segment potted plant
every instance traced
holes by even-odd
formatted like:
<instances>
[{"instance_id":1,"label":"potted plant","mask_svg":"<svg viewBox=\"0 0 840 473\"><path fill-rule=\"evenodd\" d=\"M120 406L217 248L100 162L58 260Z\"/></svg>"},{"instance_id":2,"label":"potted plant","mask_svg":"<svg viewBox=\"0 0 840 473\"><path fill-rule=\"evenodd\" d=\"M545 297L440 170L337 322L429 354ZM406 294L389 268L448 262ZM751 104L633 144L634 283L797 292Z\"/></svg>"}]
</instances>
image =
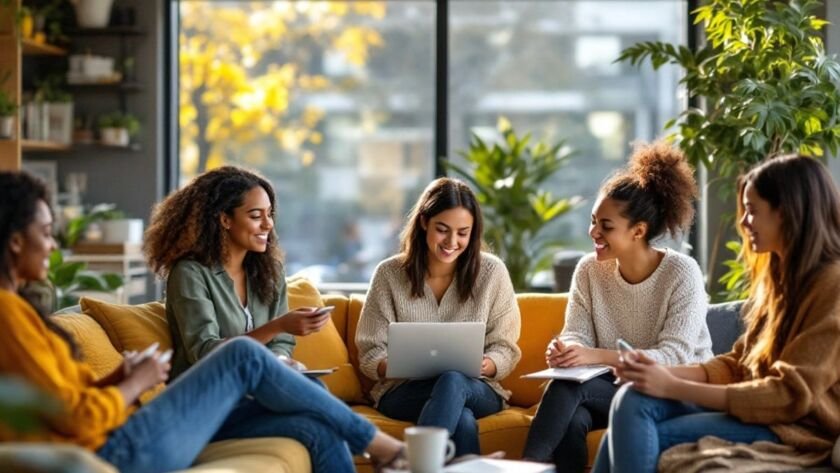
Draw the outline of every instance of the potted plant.
<instances>
[{"instance_id":1,"label":"potted plant","mask_svg":"<svg viewBox=\"0 0 840 473\"><path fill-rule=\"evenodd\" d=\"M649 58L655 70L665 64L677 64L686 71L682 81L690 95L702 103L703 107L690 107L665 127L677 126L671 136L695 166L704 165L722 189L723 201L731 201L736 176L757 162L782 153L799 153L816 157L822 157L826 149L836 155L840 144L840 64L826 53L820 30L828 23L812 14L819 0L708 0L694 12L696 23L703 23L707 43L693 51L685 47L662 42L644 42L625 49L617 60L639 64ZM724 263L730 270L721 280L725 285L728 298L740 298L748 287L742 265L737 260ZM732 227L730 219L722 219L709 260L713 265L723 230ZM731 241L726 247L740 253L741 245Z\"/></svg>"},{"instance_id":2,"label":"potted plant","mask_svg":"<svg viewBox=\"0 0 840 473\"><path fill-rule=\"evenodd\" d=\"M506 264L515 289L519 291L528 290L530 277L539 269L550 264L550 251L561 244L556 240L539 240L540 231L548 224L577 206L581 201L580 197L556 198L549 192L542 188L542 184L567 163L573 153L563 139L552 145L540 142L530 146L530 133L520 138L506 119L500 118L498 124L501 139L490 147L473 132L469 149L459 154L467 161L468 167L464 169L448 160L444 165L472 184L484 212L485 226L485 240Z\"/></svg>"},{"instance_id":3,"label":"potted plant","mask_svg":"<svg viewBox=\"0 0 840 473\"><path fill-rule=\"evenodd\" d=\"M99 126L102 144L112 146L127 147L130 142L130 138L138 133L140 126L139 120L130 113L114 112L100 117L99 122Z\"/></svg>"},{"instance_id":4,"label":"potted plant","mask_svg":"<svg viewBox=\"0 0 840 473\"><path fill-rule=\"evenodd\" d=\"M70 0L74 6L76 15L76 20L79 27L84 28L102 28L107 26L110 18L111 9L113 4L113 0Z\"/></svg>"},{"instance_id":5,"label":"potted plant","mask_svg":"<svg viewBox=\"0 0 840 473\"><path fill-rule=\"evenodd\" d=\"M18 106L14 98L4 87L5 84L11 75L11 72L7 70L0 79L0 139L10 139L14 137L14 129L15 121L14 119Z\"/></svg>"}]
</instances>

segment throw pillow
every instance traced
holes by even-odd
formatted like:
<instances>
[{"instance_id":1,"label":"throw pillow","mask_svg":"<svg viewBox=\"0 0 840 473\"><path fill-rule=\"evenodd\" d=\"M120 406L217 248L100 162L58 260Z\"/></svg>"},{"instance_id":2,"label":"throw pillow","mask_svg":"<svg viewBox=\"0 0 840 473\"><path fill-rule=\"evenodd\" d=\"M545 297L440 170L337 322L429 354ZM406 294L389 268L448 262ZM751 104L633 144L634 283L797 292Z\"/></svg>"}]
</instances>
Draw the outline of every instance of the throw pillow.
<instances>
[{"instance_id":1,"label":"throw pillow","mask_svg":"<svg viewBox=\"0 0 840 473\"><path fill-rule=\"evenodd\" d=\"M87 315L83 314L64 314L51 316L51 320L69 333L81 350L82 360L88 364L97 377L102 377L110 373L122 363L123 357L113 346L108 336L99 323Z\"/></svg>"},{"instance_id":2,"label":"throw pillow","mask_svg":"<svg viewBox=\"0 0 840 473\"><path fill-rule=\"evenodd\" d=\"M321 378L333 395L347 402L356 403L364 401L358 378L353 367L350 363L347 347L331 319L326 326L318 332L302 337L296 337L296 346L293 354L293 358L303 363L310 369L323 369L337 367L337 371ZM288 280L287 290L290 310L302 307L320 307L324 305L321 297L317 289L310 281L299 277L293 277Z\"/></svg>"},{"instance_id":3,"label":"throw pillow","mask_svg":"<svg viewBox=\"0 0 840 473\"><path fill-rule=\"evenodd\" d=\"M94 318L104 329L112 343L118 352L130 350L142 351L155 341L160 343L159 351L163 351L172 347L171 337L166 319L164 303L158 302L153 302L137 305L127 305L107 303L93 298L82 297L80 303L82 309L84 313Z\"/></svg>"}]
</instances>

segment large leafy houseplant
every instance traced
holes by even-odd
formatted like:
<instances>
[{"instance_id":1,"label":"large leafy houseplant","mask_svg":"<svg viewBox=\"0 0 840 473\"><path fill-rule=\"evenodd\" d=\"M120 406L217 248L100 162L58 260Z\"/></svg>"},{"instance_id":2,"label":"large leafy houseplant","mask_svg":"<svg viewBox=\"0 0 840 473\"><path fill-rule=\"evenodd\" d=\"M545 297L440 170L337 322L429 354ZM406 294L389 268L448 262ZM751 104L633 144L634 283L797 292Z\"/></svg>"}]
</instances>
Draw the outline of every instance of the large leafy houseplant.
<instances>
[{"instance_id":1,"label":"large leafy houseplant","mask_svg":"<svg viewBox=\"0 0 840 473\"><path fill-rule=\"evenodd\" d=\"M571 150L562 140L552 145L540 142L530 146L531 134L519 137L506 119L501 118L499 122L500 142L489 145L473 133L470 146L465 152L458 153L466 160L466 168L447 160L446 166L469 182L475 190L484 215L485 225L484 239L506 264L516 290L528 290L529 277L550 258L549 250L559 245L559 241L538 239L541 230L548 224L575 207L580 198L556 198L542 187L543 183L557 172L572 156Z\"/></svg>"},{"instance_id":2,"label":"large leafy houseplant","mask_svg":"<svg viewBox=\"0 0 840 473\"><path fill-rule=\"evenodd\" d=\"M685 70L682 81L690 97L697 98L701 106L688 108L665 127L677 126L672 136L693 164L705 166L718 181L723 199L731 199L736 177L755 163L786 153L799 153L815 157L822 157L827 149L836 155L840 142L840 64L826 53L820 31L828 23L812 14L821 3L817 0L707 0L693 12L696 24L702 23L707 42L695 51L682 46L661 42L643 42L624 50L618 60L639 64L649 59L655 70L665 64L677 64ZM741 298L747 289L743 265L736 259L725 262L730 271L721 278L729 299ZM719 230L710 260L714 261L722 229L732 223L726 218ZM740 254L741 245L731 241L726 247Z\"/></svg>"},{"instance_id":3,"label":"large leafy houseplant","mask_svg":"<svg viewBox=\"0 0 840 473\"><path fill-rule=\"evenodd\" d=\"M59 309L77 304L79 299L78 292L84 291L113 292L124 285L123 277L118 274L86 270L86 264L81 262L65 262L61 250L55 250L50 256L49 264L48 279L54 289L54 311Z\"/></svg>"}]
</instances>

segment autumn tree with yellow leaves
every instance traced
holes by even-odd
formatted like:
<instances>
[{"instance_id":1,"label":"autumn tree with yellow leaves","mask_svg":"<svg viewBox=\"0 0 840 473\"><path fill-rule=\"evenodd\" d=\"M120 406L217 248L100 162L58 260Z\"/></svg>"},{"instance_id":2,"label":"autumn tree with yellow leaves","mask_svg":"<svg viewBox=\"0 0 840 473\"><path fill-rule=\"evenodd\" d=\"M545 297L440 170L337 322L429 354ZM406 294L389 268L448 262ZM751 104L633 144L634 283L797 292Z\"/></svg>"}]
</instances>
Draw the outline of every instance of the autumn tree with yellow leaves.
<instances>
[{"instance_id":1,"label":"autumn tree with yellow leaves","mask_svg":"<svg viewBox=\"0 0 840 473\"><path fill-rule=\"evenodd\" d=\"M299 1L222 2L200 1L180 2L181 23L179 56L180 158L182 176L188 177L226 163L242 163L259 167L268 161L271 150L281 149L296 154L305 166L315 160L311 148L323 140L317 128L324 111L295 100L299 95L338 86L327 76L310 72L319 70L322 55L326 52L343 54L345 60L355 66L365 66L373 48L381 46L383 41L379 33L360 22L344 21L353 18L382 19L386 14L384 2Z\"/></svg>"}]
</instances>

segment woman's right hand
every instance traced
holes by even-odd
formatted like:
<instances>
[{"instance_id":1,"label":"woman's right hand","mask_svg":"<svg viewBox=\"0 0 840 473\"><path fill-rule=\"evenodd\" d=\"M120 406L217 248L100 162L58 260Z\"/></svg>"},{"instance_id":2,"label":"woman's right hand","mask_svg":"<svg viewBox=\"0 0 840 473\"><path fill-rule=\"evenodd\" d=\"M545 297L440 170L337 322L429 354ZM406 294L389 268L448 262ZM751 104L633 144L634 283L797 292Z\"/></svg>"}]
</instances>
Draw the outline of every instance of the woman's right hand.
<instances>
[{"instance_id":1,"label":"woman's right hand","mask_svg":"<svg viewBox=\"0 0 840 473\"><path fill-rule=\"evenodd\" d=\"M558 337L551 340L548 345L547 349L545 353L545 357L547 365L552 368L557 366L557 360L565 350L566 346Z\"/></svg>"},{"instance_id":2,"label":"woman's right hand","mask_svg":"<svg viewBox=\"0 0 840 473\"><path fill-rule=\"evenodd\" d=\"M282 331L288 333L298 336L304 336L321 330L327 323L330 319L330 313L326 313L319 315L313 315L319 308L312 307L295 309L271 321L270 323L279 325Z\"/></svg>"},{"instance_id":3,"label":"woman's right hand","mask_svg":"<svg viewBox=\"0 0 840 473\"><path fill-rule=\"evenodd\" d=\"M387 358L384 358L384 359L380 361L377 367L377 375L378 373L380 379L384 379L387 372Z\"/></svg>"},{"instance_id":4,"label":"woman's right hand","mask_svg":"<svg viewBox=\"0 0 840 473\"><path fill-rule=\"evenodd\" d=\"M117 385L126 401L127 404L131 404L144 392L154 386L167 380L171 366L169 362L160 360L160 352L155 354L138 363L131 367L130 371L122 382Z\"/></svg>"}]
</instances>

